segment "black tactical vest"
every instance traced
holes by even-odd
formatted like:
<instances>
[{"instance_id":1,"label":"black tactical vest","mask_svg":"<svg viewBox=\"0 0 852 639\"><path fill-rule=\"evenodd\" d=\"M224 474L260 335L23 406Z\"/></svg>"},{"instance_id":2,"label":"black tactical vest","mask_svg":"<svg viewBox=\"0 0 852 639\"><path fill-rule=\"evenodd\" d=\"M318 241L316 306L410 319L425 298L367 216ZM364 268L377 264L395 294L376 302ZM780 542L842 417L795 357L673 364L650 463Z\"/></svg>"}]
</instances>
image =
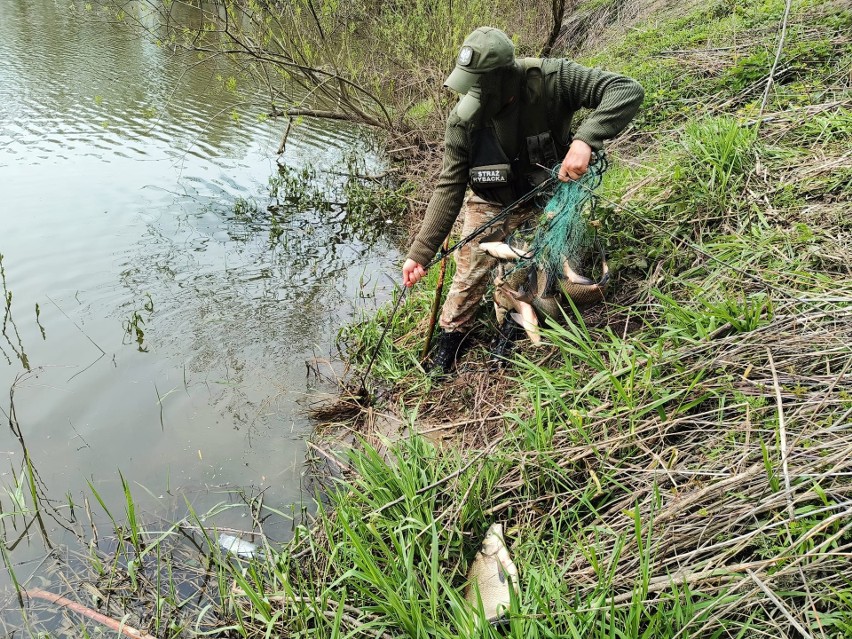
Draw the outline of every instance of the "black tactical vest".
<instances>
[{"instance_id":1,"label":"black tactical vest","mask_svg":"<svg viewBox=\"0 0 852 639\"><path fill-rule=\"evenodd\" d=\"M469 131L469 184L474 193L484 199L506 205L525 195L549 176L549 170L564 158L571 141L570 124L570 114L553 114L560 106L551 104L547 97L547 88L552 89L555 78L546 76L542 71L542 60L538 58L525 58L518 61L524 72L520 93L521 97L517 128L519 139L517 157L509 158L501 145L492 124L486 123Z\"/></svg>"}]
</instances>

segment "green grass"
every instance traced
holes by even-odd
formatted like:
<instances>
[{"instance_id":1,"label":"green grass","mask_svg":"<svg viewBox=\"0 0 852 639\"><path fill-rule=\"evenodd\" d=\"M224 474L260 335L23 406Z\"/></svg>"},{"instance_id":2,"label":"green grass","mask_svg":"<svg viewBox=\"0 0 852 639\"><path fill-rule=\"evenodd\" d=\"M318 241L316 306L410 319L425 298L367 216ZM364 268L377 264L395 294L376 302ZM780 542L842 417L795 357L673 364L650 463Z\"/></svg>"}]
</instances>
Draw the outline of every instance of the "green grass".
<instances>
[{"instance_id":1,"label":"green grass","mask_svg":"<svg viewBox=\"0 0 852 639\"><path fill-rule=\"evenodd\" d=\"M421 286L395 317L372 374L394 390L384 410L416 411L415 426L428 430L448 420L477 425L494 418L486 432L458 434L479 444L439 458L427 455L417 461L423 473L460 454L469 459L499 437L498 449L456 489L451 482L426 504L436 518L454 501L464 545L457 552L454 538L441 538L448 551L441 573L461 579L484 525L496 516L509 526L514 558L520 568L523 593L506 634L541 637L745 637L798 632L765 594L767 588L812 636L845 636L850 632L849 579L843 575L823 589L817 581L832 570L837 550L851 545L848 497L849 442L832 434L838 414L849 419L850 296L848 197L850 10L839 3L794 2L776 82L758 119L785 3L776 1L702 4L671 18L665 9L583 61L630 74L646 86L646 102L604 183L598 213L616 274L607 321L574 313L545 331L547 348L520 351L499 394L460 395L459 384L442 387L423 376L416 363L432 283ZM389 316L387 309L346 331L354 366L364 362ZM381 608L388 627L433 637L464 630L446 616L453 606L447 597L441 621L423 622L416 633L392 611ZM359 467L356 480L377 496L359 510L378 532L385 528L369 514L400 495L371 483L383 471ZM367 533L358 540L336 536L334 526L325 533L344 547L379 544ZM334 501L334 513L358 507L360 490ZM382 539L397 533L416 505L397 514ZM419 576L435 588L429 555L422 553ZM416 522L422 532L431 529L418 501ZM454 418L442 406L467 397ZM488 473L491 494L472 483ZM469 384L490 377L483 365L480 378L464 373ZM468 369L481 360L476 352L467 359Z\"/></svg>"},{"instance_id":2,"label":"green grass","mask_svg":"<svg viewBox=\"0 0 852 639\"><path fill-rule=\"evenodd\" d=\"M312 515L294 524L294 540L248 562L223 556L204 520L186 506L193 533L143 526L127 485L124 522L108 512L118 533L109 554L95 544L90 563L93 583L157 605L134 609L139 625L159 629L158 636L416 637L649 638L799 636L796 624L812 637L852 637L852 583L847 563L852 547L852 438L847 427L852 413L852 245L847 202L852 195L850 78L852 11L841 2L794 1L774 87L761 111L764 88L775 53L784 0L671 5L609 35L601 49L585 53L580 61L629 74L646 86L646 104L625 137L614 145L597 212L614 275L606 307L584 314L568 308L563 322L547 325L543 349L523 345L502 375L489 371L480 344L467 356L458 380L441 383L422 372L420 354L439 270L435 266L392 315L397 297L340 332L340 345L357 380L378 347L369 382L378 403L342 426L364 436L361 444L341 457L344 470ZM476 627L476 615L462 600L468 567L490 522L502 521L522 586L505 628ZM367 220L379 201L395 212L406 190L394 194L352 182L349 195ZM370 422L383 412L396 413L409 428L406 438L379 443ZM26 473L10 493L28 497ZM436 432L454 435L449 445L437 445ZM413 111L432 114L425 95ZM484 318L476 333L487 338L490 322ZM196 552L186 554L185 538L192 537ZM188 582L204 596L189 597Z\"/></svg>"}]
</instances>

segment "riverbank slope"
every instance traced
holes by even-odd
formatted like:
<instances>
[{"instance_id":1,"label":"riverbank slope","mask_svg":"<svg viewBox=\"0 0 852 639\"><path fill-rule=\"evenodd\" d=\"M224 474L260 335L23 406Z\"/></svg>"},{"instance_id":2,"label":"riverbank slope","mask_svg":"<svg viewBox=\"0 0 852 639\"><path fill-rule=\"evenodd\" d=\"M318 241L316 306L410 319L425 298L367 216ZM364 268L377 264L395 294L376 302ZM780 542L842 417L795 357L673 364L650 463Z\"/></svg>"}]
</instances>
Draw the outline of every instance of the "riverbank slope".
<instances>
[{"instance_id":1,"label":"riverbank slope","mask_svg":"<svg viewBox=\"0 0 852 639\"><path fill-rule=\"evenodd\" d=\"M496 374L487 364L488 321L452 381L438 382L423 373L419 360L438 273L435 268L391 318L391 305L340 334L356 380L391 322L368 381L375 398L370 407L346 398L325 414L313 447L332 476L314 515L297 518L292 542L245 560L227 557L204 532L202 516L177 528L209 551L196 579L217 582L220 601L197 603L190 580L162 595L159 581L138 578L172 534L130 535L138 562L117 561L102 578L133 601L133 623L165 637L201 631L218 636L403 637L743 637L776 636L841 637L852 634L852 589L848 561L852 546L852 272L852 228L847 208L852 190L852 12L847 3L809 0L692 3L586 0L570 16L555 51L638 79L647 92L639 117L609 149L611 161L596 212L615 278L607 303L547 329L544 348L521 344L511 364ZM502 628L480 627L461 599L469 567L488 525L501 521L520 579L520 594ZM358 443L346 453L335 452L343 432ZM258 498L256 525L271 513Z\"/></svg>"},{"instance_id":2,"label":"riverbank slope","mask_svg":"<svg viewBox=\"0 0 852 639\"><path fill-rule=\"evenodd\" d=\"M608 304L549 329L546 348L524 347L500 375L486 365L487 322L482 327L483 342L467 354L454 380L438 383L417 366L437 274L416 289L395 317L373 368L373 384L384 389L384 400L347 423L369 442L346 461L347 485L335 493L315 532L296 543L294 551L320 558L317 564L288 559L276 585L301 597L346 603L358 621L320 621L316 604L287 612L300 622L356 629L359 623L392 636L472 636L471 622L457 596L480 538L491 521L503 522L521 578L521 594L507 633L518 636L846 636L852 629L849 582L852 444L848 429L852 407L852 305L849 142L852 135L852 12L841 2L773 2L677 4L582 2L570 24L601 25L577 59L638 78L647 91L638 119L610 149L611 165L596 212L617 275ZM390 315L390 308L343 333L356 367L367 362Z\"/></svg>"}]
</instances>

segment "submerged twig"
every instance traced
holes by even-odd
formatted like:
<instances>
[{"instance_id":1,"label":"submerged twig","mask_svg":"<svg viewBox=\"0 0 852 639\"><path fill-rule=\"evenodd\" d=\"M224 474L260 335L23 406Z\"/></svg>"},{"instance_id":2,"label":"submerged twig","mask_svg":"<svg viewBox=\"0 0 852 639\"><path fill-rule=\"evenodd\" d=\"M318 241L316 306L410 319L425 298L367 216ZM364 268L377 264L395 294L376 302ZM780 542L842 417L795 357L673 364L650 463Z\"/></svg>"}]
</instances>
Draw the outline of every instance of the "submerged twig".
<instances>
[{"instance_id":1,"label":"submerged twig","mask_svg":"<svg viewBox=\"0 0 852 639\"><path fill-rule=\"evenodd\" d=\"M139 630L120 621L114 619L71 600L38 588L30 588L21 590L28 598L40 598L68 609L95 621L132 639L156 639L155 637Z\"/></svg>"}]
</instances>

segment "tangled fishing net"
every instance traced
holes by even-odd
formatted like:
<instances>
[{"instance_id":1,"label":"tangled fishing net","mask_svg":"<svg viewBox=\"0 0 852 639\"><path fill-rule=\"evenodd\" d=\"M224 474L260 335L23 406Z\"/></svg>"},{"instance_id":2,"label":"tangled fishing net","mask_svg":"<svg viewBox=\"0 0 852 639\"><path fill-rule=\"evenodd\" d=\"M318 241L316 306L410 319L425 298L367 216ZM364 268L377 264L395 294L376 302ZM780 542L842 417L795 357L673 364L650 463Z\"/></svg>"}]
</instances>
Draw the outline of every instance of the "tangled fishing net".
<instances>
[{"instance_id":1,"label":"tangled fishing net","mask_svg":"<svg viewBox=\"0 0 852 639\"><path fill-rule=\"evenodd\" d=\"M538 270L546 272L550 281L563 275L563 264L567 261L574 269L578 267L595 242L595 235L587 220L595 205L594 191L601 183L609 163L602 152L581 178L570 182L559 182L549 199L541 207L540 202L546 195L534 203L543 210L539 219L529 226L523 227L509 236L505 241L524 257L518 261L512 270L536 266ZM552 170L553 175L558 174L558 166Z\"/></svg>"}]
</instances>

